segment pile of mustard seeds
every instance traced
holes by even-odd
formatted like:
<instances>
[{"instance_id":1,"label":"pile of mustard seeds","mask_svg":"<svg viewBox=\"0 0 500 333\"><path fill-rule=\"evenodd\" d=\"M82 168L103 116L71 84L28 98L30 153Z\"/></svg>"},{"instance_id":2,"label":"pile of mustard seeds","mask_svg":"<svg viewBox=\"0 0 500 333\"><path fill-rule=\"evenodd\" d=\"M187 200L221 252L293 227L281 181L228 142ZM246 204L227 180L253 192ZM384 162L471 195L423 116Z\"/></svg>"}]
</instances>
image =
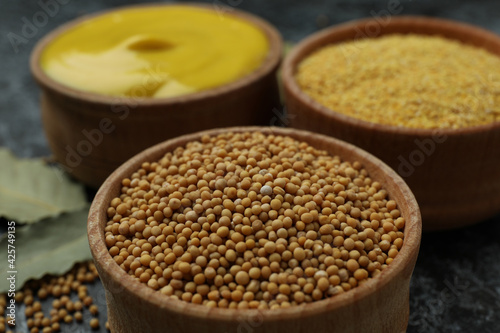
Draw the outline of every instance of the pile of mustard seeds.
<instances>
[{"instance_id":1,"label":"pile of mustard seeds","mask_svg":"<svg viewBox=\"0 0 500 333\"><path fill-rule=\"evenodd\" d=\"M455 129L492 123L500 120L500 57L480 48L436 36L412 35L400 35L396 34L373 38L369 38L329 45L320 49L306 58L299 64L296 76L297 83L305 93L324 106L337 112L366 121L388 125L424 129L447 128Z\"/></svg>"},{"instance_id":2,"label":"pile of mustard seeds","mask_svg":"<svg viewBox=\"0 0 500 333\"><path fill-rule=\"evenodd\" d=\"M404 220L395 201L389 198L386 190L356 161L346 161L289 137L252 133L230 133L208 136L167 153L157 162L143 163L140 169L122 181L121 195L110 202L107 214L109 220L105 229L105 240L110 254L119 266L138 281L169 297L210 307L274 309L318 301L350 290L376 276L394 260L403 245Z\"/></svg>"},{"instance_id":3,"label":"pile of mustard seeds","mask_svg":"<svg viewBox=\"0 0 500 333\"><path fill-rule=\"evenodd\" d=\"M101 326L97 317L99 311L98 307L94 302L92 298L88 293L88 285L94 283L99 277L95 266L92 262L78 263L68 273L58 276L47 276L37 280L31 280L26 283L23 288L15 293L15 300L17 304L23 303L25 307L24 312L26 319L26 325L30 333L48 333L59 332L67 325L74 322L81 323L83 329L83 315L84 311L89 311L92 316L88 325L92 330L96 330ZM4 317L6 307L9 300L6 294L0 294L0 333L5 332L13 332L8 330L10 328L15 329L18 323L14 326L9 324L10 318ZM41 303L46 301L51 301L52 306L48 313L44 312ZM74 299L77 294L77 300Z\"/></svg>"}]
</instances>

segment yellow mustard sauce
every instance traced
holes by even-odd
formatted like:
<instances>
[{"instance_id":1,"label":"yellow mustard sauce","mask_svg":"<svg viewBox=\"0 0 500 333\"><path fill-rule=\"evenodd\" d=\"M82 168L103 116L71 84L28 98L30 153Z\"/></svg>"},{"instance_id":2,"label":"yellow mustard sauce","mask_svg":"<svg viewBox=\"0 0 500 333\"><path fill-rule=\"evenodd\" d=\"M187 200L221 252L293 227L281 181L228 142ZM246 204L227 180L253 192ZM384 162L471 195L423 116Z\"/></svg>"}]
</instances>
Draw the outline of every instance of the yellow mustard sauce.
<instances>
[{"instance_id":1,"label":"yellow mustard sauce","mask_svg":"<svg viewBox=\"0 0 500 333\"><path fill-rule=\"evenodd\" d=\"M105 95L139 97L172 97L208 89L230 83L252 72L262 63L269 49L269 42L264 32L253 24L228 14L221 15L214 10L185 6L158 6L123 9L89 19L75 26L49 43L44 50L41 57L41 66L48 76L61 83L76 89Z\"/></svg>"}]
</instances>

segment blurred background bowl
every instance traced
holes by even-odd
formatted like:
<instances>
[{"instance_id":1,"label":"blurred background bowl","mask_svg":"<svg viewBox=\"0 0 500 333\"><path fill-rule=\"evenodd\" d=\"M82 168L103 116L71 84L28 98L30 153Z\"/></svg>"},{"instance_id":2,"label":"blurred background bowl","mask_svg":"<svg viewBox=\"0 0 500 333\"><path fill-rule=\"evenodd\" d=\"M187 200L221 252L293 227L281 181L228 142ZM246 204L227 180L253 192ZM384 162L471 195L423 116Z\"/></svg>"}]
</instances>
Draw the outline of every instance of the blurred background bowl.
<instances>
[{"instance_id":1,"label":"blurred background bowl","mask_svg":"<svg viewBox=\"0 0 500 333\"><path fill-rule=\"evenodd\" d=\"M41 101L42 119L47 140L56 159L72 176L90 186L97 188L113 170L133 155L154 144L176 136L209 128L242 125L268 125L272 116L272 109L280 106L276 73L282 57L282 41L279 32L267 22L253 15L231 8L223 14L238 17L260 28L269 39L269 51L261 65L251 73L233 82L207 90L172 98L139 98L108 96L77 90L59 83L49 77L40 66L40 57L44 49L52 40L72 27L98 15L112 13L114 10L86 16L68 23L54 30L38 42L31 55L31 71L42 90ZM197 4L187 4L215 11L214 6ZM165 4L151 4L136 7L153 6L165 6Z\"/></svg>"},{"instance_id":2,"label":"blurred background bowl","mask_svg":"<svg viewBox=\"0 0 500 333\"><path fill-rule=\"evenodd\" d=\"M282 75L287 109L289 114L290 126L330 135L354 144L377 156L399 173L409 185L416 197L422 213L424 230L450 229L479 222L500 212L500 155L497 150L500 145L500 122L459 129L441 129L437 130L405 128L373 123L350 117L326 108L301 91L294 78L298 64L311 53L326 45L362 38L375 38L389 34L408 34L437 35L479 47L500 56L500 37L492 32L470 25L444 19L409 16L357 20L329 28L309 36L297 45L284 59Z\"/></svg>"},{"instance_id":3,"label":"blurred background bowl","mask_svg":"<svg viewBox=\"0 0 500 333\"><path fill-rule=\"evenodd\" d=\"M258 332L349 332L398 333L406 331L409 314L409 282L417 259L421 235L421 218L417 202L407 185L391 168L374 156L352 145L330 137L300 130L271 127L236 127L205 131L182 136L156 145L138 154L123 164L105 180L94 199L89 213L88 234L91 251L102 282L106 291L109 325L114 333L159 332L167 330L171 332L245 332L254 330ZM169 298L137 281L121 268L109 254L105 241L104 230L108 221L107 212L110 201L120 194L123 179L129 176L140 168L143 162L157 161L167 153L189 142L200 140L203 135L217 135L222 133L259 131L265 134L288 136L338 156L343 160L360 162L373 179L377 180L388 191L388 196L397 202L401 215L405 218L404 241L402 248L391 264L377 276L349 291L333 297L301 306L264 311L255 309L234 309L212 308Z\"/></svg>"}]
</instances>

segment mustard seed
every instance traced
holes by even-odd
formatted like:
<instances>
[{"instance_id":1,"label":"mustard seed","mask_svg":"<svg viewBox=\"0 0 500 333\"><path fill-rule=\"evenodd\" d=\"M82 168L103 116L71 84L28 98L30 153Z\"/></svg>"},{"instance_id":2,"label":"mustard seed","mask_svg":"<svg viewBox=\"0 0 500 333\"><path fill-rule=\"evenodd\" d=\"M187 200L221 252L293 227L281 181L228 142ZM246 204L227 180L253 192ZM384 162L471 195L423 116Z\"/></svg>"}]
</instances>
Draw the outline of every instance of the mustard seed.
<instances>
[{"instance_id":1,"label":"mustard seed","mask_svg":"<svg viewBox=\"0 0 500 333\"><path fill-rule=\"evenodd\" d=\"M57 322L56 322L52 324L51 327L53 332L59 332L60 330L60 324Z\"/></svg>"},{"instance_id":2,"label":"mustard seed","mask_svg":"<svg viewBox=\"0 0 500 333\"><path fill-rule=\"evenodd\" d=\"M77 311L81 311L83 308L83 303L80 301L75 301L74 304L74 309Z\"/></svg>"},{"instance_id":3,"label":"mustard seed","mask_svg":"<svg viewBox=\"0 0 500 333\"><path fill-rule=\"evenodd\" d=\"M51 325L51 322L49 318L45 317L43 319L42 317L41 324L42 326L47 327Z\"/></svg>"},{"instance_id":4,"label":"mustard seed","mask_svg":"<svg viewBox=\"0 0 500 333\"><path fill-rule=\"evenodd\" d=\"M40 302L39 301L35 301L32 306L33 312L37 312L41 311L42 307Z\"/></svg>"},{"instance_id":5,"label":"mustard seed","mask_svg":"<svg viewBox=\"0 0 500 333\"><path fill-rule=\"evenodd\" d=\"M58 312L58 316L64 320L64 319L68 313L66 309L60 309Z\"/></svg>"},{"instance_id":6,"label":"mustard seed","mask_svg":"<svg viewBox=\"0 0 500 333\"><path fill-rule=\"evenodd\" d=\"M74 312L75 310L75 309L74 305L72 301L68 301L67 303L66 301L66 308L68 312Z\"/></svg>"},{"instance_id":7,"label":"mustard seed","mask_svg":"<svg viewBox=\"0 0 500 333\"><path fill-rule=\"evenodd\" d=\"M42 300L47 298L48 294L47 290L44 288L40 288L38 291L37 295L41 300L42 298Z\"/></svg>"},{"instance_id":8,"label":"mustard seed","mask_svg":"<svg viewBox=\"0 0 500 333\"><path fill-rule=\"evenodd\" d=\"M27 305L32 305L34 301L33 297L31 296L33 295L27 295L24 299L24 304Z\"/></svg>"},{"instance_id":9,"label":"mustard seed","mask_svg":"<svg viewBox=\"0 0 500 333\"><path fill-rule=\"evenodd\" d=\"M89 307L92 303L93 302L92 297L88 296L86 296L83 301L83 304L87 307Z\"/></svg>"},{"instance_id":10,"label":"mustard seed","mask_svg":"<svg viewBox=\"0 0 500 333\"><path fill-rule=\"evenodd\" d=\"M30 306L26 306L25 311L25 316L28 318L33 316L34 312L33 308ZM2 314L3 316L3 313Z\"/></svg>"},{"instance_id":11,"label":"mustard seed","mask_svg":"<svg viewBox=\"0 0 500 333\"><path fill-rule=\"evenodd\" d=\"M268 196L272 194L273 193L273 189L269 185L265 185L261 187L260 192L263 195L268 195Z\"/></svg>"},{"instance_id":12,"label":"mustard seed","mask_svg":"<svg viewBox=\"0 0 500 333\"><path fill-rule=\"evenodd\" d=\"M153 170L148 162L123 183L127 184L121 196L110 201L105 237L109 253L119 265L138 281L168 297L211 307L246 309L272 309L312 302L345 292L375 276L395 258L403 243L404 217L381 183L371 179L358 161L349 162L288 137L255 133L229 133L203 138L202 142L193 142L167 153ZM76 287L80 299L92 314L98 311L84 288ZM90 269L76 272L76 281L85 282Z\"/></svg>"},{"instance_id":13,"label":"mustard seed","mask_svg":"<svg viewBox=\"0 0 500 333\"><path fill-rule=\"evenodd\" d=\"M94 304L89 307L89 312L93 315L97 315L98 313L98 309L97 305Z\"/></svg>"},{"instance_id":14,"label":"mustard seed","mask_svg":"<svg viewBox=\"0 0 500 333\"><path fill-rule=\"evenodd\" d=\"M17 291L19 292L16 292L14 297L16 302L18 303L22 303L24 299L24 293L21 291Z\"/></svg>"},{"instance_id":15,"label":"mustard seed","mask_svg":"<svg viewBox=\"0 0 500 333\"><path fill-rule=\"evenodd\" d=\"M81 322L83 321L83 316L82 312L78 311L74 313L74 317L76 321Z\"/></svg>"},{"instance_id":16,"label":"mustard seed","mask_svg":"<svg viewBox=\"0 0 500 333\"><path fill-rule=\"evenodd\" d=\"M92 318L90 321L90 325L91 329L96 330L99 328L100 324L98 319L96 318Z\"/></svg>"},{"instance_id":17,"label":"mustard seed","mask_svg":"<svg viewBox=\"0 0 500 333\"><path fill-rule=\"evenodd\" d=\"M239 271L236 275L235 277L235 281L240 285L247 285L250 279L249 275L247 272L243 271Z\"/></svg>"}]
</instances>

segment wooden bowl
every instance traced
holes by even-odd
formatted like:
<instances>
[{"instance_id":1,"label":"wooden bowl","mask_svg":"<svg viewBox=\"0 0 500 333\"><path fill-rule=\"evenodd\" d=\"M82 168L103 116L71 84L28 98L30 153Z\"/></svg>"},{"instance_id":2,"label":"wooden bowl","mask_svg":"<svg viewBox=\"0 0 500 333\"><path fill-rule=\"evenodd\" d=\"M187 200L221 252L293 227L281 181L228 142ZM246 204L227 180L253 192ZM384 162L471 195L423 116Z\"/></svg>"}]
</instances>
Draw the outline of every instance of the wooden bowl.
<instances>
[{"instance_id":1,"label":"wooden bowl","mask_svg":"<svg viewBox=\"0 0 500 333\"><path fill-rule=\"evenodd\" d=\"M447 229L476 223L500 212L500 154L496 153L500 144L500 122L460 129L447 129L439 130L404 128L367 122L331 110L323 106L301 91L294 78L297 66L302 60L314 51L326 45L361 38L375 38L379 36L396 33L413 33L425 35L438 35L482 48L500 56L500 37L488 31L466 24L440 19L409 16L411 17L394 17L380 22L373 19L358 20L326 29L308 37L294 48L284 61L282 74L286 101L291 126L333 136L354 144L372 153L384 161L403 177L414 193L420 206L425 230Z\"/></svg>"},{"instance_id":2,"label":"wooden bowl","mask_svg":"<svg viewBox=\"0 0 500 333\"><path fill-rule=\"evenodd\" d=\"M269 40L270 49L261 66L249 74L231 83L207 90L172 98L139 98L108 96L77 90L59 83L47 76L40 66L40 57L45 47L56 37L74 26L99 15L108 14L112 11L85 16L59 27L39 41L31 55L31 71L42 90L41 103L42 118L47 139L57 161L67 169L74 177L91 186L97 188L111 172L133 155L154 144L179 135L216 127L244 125L268 125L272 116L272 109L280 106L276 74L282 56L282 42L279 32L267 22L253 15L237 10L230 9L223 14L230 15L243 19L260 28ZM190 4L188 5L214 10L212 5ZM153 6L167 6L163 4L150 4L136 7Z\"/></svg>"},{"instance_id":3,"label":"wooden bowl","mask_svg":"<svg viewBox=\"0 0 500 333\"><path fill-rule=\"evenodd\" d=\"M417 203L410 189L395 172L377 158L358 148L334 138L300 130L268 127L233 127L196 133L169 140L152 147L131 158L108 177L97 193L90 210L88 224L88 234L91 251L106 292L109 324L113 333L160 332L251 332L357 332L402 332L406 330L409 313L409 288L410 278L417 258L421 234L421 218ZM194 140L199 140L204 134L213 135L230 132L260 131L266 134L286 135L339 156L344 160L360 161L373 178L380 182L392 199L396 200L406 221L403 247L392 263L376 277L349 291L334 297L305 305L278 310L234 309L212 308L169 298L139 282L130 276L113 260L106 247L104 236L104 230L107 223L107 209L111 199L119 195L123 178L128 177L139 168L143 162L159 160L165 153Z\"/></svg>"}]
</instances>

